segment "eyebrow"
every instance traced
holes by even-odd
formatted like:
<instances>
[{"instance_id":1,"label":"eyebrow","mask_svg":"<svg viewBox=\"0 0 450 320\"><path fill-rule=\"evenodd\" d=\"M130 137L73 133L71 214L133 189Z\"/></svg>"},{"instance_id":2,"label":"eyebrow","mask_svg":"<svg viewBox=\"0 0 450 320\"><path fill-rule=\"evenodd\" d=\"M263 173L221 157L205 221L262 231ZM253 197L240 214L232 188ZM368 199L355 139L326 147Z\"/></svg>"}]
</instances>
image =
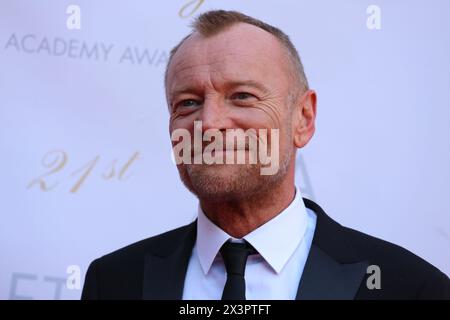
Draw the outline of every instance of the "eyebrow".
<instances>
[{"instance_id":1,"label":"eyebrow","mask_svg":"<svg viewBox=\"0 0 450 320\"><path fill-rule=\"evenodd\" d=\"M245 86L252 87L264 93L268 93L269 91L269 89L261 83L253 80L246 80L242 81L231 81L226 83L227 88L228 87L232 87Z\"/></svg>"},{"instance_id":2,"label":"eyebrow","mask_svg":"<svg viewBox=\"0 0 450 320\"><path fill-rule=\"evenodd\" d=\"M258 82L253 80L233 80L235 81L230 81L226 82L224 86L229 89L234 87L245 86L252 87L262 92L263 93L268 93L269 89L261 83ZM179 89L178 89L171 93L171 97L174 97L183 94L188 93L199 94L200 89L199 91L198 87L194 87L190 85L186 86Z\"/></svg>"}]
</instances>

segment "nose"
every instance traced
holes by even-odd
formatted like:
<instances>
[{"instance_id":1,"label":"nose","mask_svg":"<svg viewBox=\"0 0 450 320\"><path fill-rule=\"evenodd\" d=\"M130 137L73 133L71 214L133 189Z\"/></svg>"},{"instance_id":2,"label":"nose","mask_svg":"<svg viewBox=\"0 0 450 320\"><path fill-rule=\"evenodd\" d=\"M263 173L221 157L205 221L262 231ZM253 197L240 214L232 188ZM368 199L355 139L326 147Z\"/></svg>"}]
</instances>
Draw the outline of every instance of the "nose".
<instances>
[{"instance_id":1,"label":"nose","mask_svg":"<svg viewBox=\"0 0 450 320\"><path fill-rule=\"evenodd\" d=\"M202 121L202 130L203 132L209 129L224 130L231 127L232 124L229 115L228 111L225 106L220 100L219 97L206 97L198 120Z\"/></svg>"}]
</instances>

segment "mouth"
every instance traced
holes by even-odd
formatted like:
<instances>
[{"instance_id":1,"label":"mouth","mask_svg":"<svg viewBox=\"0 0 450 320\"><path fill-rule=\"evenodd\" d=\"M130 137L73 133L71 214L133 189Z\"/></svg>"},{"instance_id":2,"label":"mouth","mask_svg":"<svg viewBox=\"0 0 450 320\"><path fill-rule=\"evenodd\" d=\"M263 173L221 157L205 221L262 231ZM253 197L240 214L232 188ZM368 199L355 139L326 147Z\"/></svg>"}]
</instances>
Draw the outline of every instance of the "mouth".
<instances>
[{"instance_id":1,"label":"mouth","mask_svg":"<svg viewBox=\"0 0 450 320\"><path fill-rule=\"evenodd\" d=\"M235 153L242 152L249 152L250 150L248 146L245 146L241 148L237 147L233 148L228 148L218 149L208 150L209 153L213 156L214 156L217 154ZM198 150L192 149L192 154L194 155L205 154L205 148L201 149L203 150Z\"/></svg>"}]
</instances>

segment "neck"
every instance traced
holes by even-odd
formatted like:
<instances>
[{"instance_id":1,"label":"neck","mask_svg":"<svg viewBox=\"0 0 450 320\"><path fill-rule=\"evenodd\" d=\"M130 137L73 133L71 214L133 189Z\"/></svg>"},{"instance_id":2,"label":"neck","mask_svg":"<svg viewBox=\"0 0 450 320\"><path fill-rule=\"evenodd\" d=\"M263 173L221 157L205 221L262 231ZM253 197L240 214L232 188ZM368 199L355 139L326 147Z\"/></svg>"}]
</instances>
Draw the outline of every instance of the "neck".
<instances>
[{"instance_id":1,"label":"neck","mask_svg":"<svg viewBox=\"0 0 450 320\"><path fill-rule=\"evenodd\" d=\"M293 179L285 179L281 184L267 192L258 194L244 199L231 199L216 201L209 199L200 199L200 204L203 211L208 218L219 227L230 235L235 238L241 238L259 227L276 216L289 206L295 196L295 189Z\"/></svg>"}]
</instances>

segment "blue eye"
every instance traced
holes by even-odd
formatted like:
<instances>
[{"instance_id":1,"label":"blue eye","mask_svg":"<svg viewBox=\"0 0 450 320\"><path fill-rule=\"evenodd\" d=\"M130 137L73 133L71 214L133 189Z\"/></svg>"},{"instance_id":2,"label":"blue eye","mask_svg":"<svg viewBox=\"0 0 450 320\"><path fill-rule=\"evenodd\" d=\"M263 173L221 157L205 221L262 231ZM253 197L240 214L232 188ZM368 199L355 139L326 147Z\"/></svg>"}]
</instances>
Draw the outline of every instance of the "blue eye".
<instances>
[{"instance_id":1,"label":"blue eye","mask_svg":"<svg viewBox=\"0 0 450 320\"><path fill-rule=\"evenodd\" d=\"M235 93L232 98L234 99L241 100L245 100L253 97L253 95L249 93L243 92L237 92L239 93Z\"/></svg>"},{"instance_id":2,"label":"blue eye","mask_svg":"<svg viewBox=\"0 0 450 320\"><path fill-rule=\"evenodd\" d=\"M184 107L193 107L198 105L198 102L192 99L188 99L181 101L179 104L179 106Z\"/></svg>"}]
</instances>

